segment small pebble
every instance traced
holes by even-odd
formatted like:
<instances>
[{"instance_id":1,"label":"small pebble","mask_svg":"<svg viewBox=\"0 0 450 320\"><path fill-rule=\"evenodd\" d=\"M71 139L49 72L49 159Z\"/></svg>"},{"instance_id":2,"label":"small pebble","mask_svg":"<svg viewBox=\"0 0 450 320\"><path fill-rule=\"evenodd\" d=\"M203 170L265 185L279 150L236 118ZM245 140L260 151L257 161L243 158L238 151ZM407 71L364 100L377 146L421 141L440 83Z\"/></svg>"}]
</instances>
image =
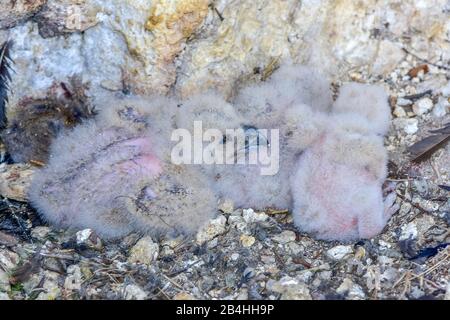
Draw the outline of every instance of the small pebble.
<instances>
[{"instance_id":1,"label":"small pebble","mask_svg":"<svg viewBox=\"0 0 450 320\"><path fill-rule=\"evenodd\" d=\"M395 107L393 114L397 117L400 118L406 117L407 115L403 108L399 107Z\"/></svg>"},{"instance_id":2,"label":"small pebble","mask_svg":"<svg viewBox=\"0 0 450 320\"><path fill-rule=\"evenodd\" d=\"M143 289L136 285L132 284L128 285L127 285L124 290L124 296L126 300L145 300L148 296L146 292Z\"/></svg>"},{"instance_id":3,"label":"small pebble","mask_svg":"<svg viewBox=\"0 0 450 320\"><path fill-rule=\"evenodd\" d=\"M282 232L274 236L273 236L272 240L276 242L282 244L286 244L290 242L292 242L296 240L296 236L295 232L288 230L286 230Z\"/></svg>"},{"instance_id":4,"label":"small pebble","mask_svg":"<svg viewBox=\"0 0 450 320\"><path fill-rule=\"evenodd\" d=\"M98 250L102 250L103 246L102 241L92 229L83 229L85 230L78 231L76 234L76 240L78 245L83 244L92 249Z\"/></svg>"},{"instance_id":5,"label":"small pebble","mask_svg":"<svg viewBox=\"0 0 450 320\"><path fill-rule=\"evenodd\" d=\"M43 226L38 226L34 228L33 228L31 232L31 236L35 238L42 239L44 239L50 232L50 228Z\"/></svg>"},{"instance_id":6,"label":"small pebble","mask_svg":"<svg viewBox=\"0 0 450 320\"><path fill-rule=\"evenodd\" d=\"M413 107L413 111L416 115L420 116L430 111L433 107L433 103L431 99L427 97L420 99L414 103Z\"/></svg>"},{"instance_id":7,"label":"small pebble","mask_svg":"<svg viewBox=\"0 0 450 320\"><path fill-rule=\"evenodd\" d=\"M19 261L19 256L14 252L10 251L6 249L0 249L0 268L4 269L6 271L10 271L12 270L18 265Z\"/></svg>"},{"instance_id":8,"label":"small pebble","mask_svg":"<svg viewBox=\"0 0 450 320\"><path fill-rule=\"evenodd\" d=\"M67 268L67 272L68 276L66 278L64 284L64 288L67 290L79 290L81 289L81 285L83 281L82 277L82 273L80 267L77 265L72 265Z\"/></svg>"},{"instance_id":9,"label":"small pebble","mask_svg":"<svg viewBox=\"0 0 450 320\"><path fill-rule=\"evenodd\" d=\"M243 212L243 218L245 222L249 224L252 223L259 222L263 222L268 219L268 216L263 212L258 213L254 211L254 210L250 208L251 209L244 209Z\"/></svg>"},{"instance_id":10,"label":"small pebble","mask_svg":"<svg viewBox=\"0 0 450 320\"><path fill-rule=\"evenodd\" d=\"M232 214L234 211L234 203L232 200L228 199L221 199L218 206L219 210L226 214Z\"/></svg>"},{"instance_id":11,"label":"small pebble","mask_svg":"<svg viewBox=\"0 0 450 320\"><path fill-rule=\"evenodd\" d=\"M277 281L270 279L267 283L267 290L282 294L281 295L281 300L311 300L310 292L306 284L302 282L298 279L286 276Z\"/></svg>"},{"instance_id":12,"label":"small pebble","mask_svg":"<svg viewBox=\"0 0 450 320\"><path fill-rule=\"evenodd\" d=\"M351 246L339 245L329 249L326 253L326 255L331 259L336 261L340 261L341 260L350 254L353 253L353 250Z\"/></svg>"},{"instance_id":13,"label":"small pebble","mask_svg":"<svg viewBox=\"0 0 450 320\"><path fill-rule=\"evenodd\" d=\"M159 246L153 241L151 237L142 237L130 251L130 255L127 262L134 263L141 263L150 266L157 258L159 254Z\"/></svg>"},{"instance_id":14,"label":"small pebble","mask_svg":"<svg viewBox=\"0 0 450 320\"><path fill-rule=\"evenodd\" d=\"M237 253L233 253L231 256L231 260L235 261L239 259L240 255Z\"/></svg>"},{"instance_id":15,"label":"small pebble","mask_svg":"<svg viewBox=\"0 0 450 320\"><path fill-rule=\"evenodd\" d=\"M402 98L398 98L396 104L399 106L407 106L412 104L412 101L407 99Z\"/></svg>"},{"instance_id":16,"label":"small pebble","mask_svg":"<svg viewBox=\"0 0 450 320\"><path fill-rule=\"evenodd\" d=\"M241 242L244 247L251 247L255 242L255 238L253 236L249 236L244 234L242 236L241 234L240 240Z\"/></svg>"},{"instance_id":17,"label":"small pebble","mask_svg":"<svg viewBox=\"0 0 450 320\"><path fill-rule=\"evenodd\" d=\"M418 130L418 120L416 119L406 119L405 126L404 125L404 130L406 133L411 135L416 133Z\"/></svg>"},{"instance_id":18,"label":"small pebble","mask_svg":"<svg viewBox=\"0 0 450 320\"><path fill-rule=\"evenodd\" d=\"M185 292L179 292L181 293L177 293L173 298L173 300L178 300L185 301L192 300L196 300L193 296Z\"/></svg>"},{"instance_id":19,"label":"small pebble","mask_svg":"<svg viewBox=\"0 0 450 320\"><path fill-rule=\"evenodd\" d=\"M217 236L223 234L226 230L226 224L227 220L224 215L219 215L216 219L211 219L209 223L198 231L196 238L197 244L202 244L206 242L211 240Z\"/></svg>"}]
</instances>

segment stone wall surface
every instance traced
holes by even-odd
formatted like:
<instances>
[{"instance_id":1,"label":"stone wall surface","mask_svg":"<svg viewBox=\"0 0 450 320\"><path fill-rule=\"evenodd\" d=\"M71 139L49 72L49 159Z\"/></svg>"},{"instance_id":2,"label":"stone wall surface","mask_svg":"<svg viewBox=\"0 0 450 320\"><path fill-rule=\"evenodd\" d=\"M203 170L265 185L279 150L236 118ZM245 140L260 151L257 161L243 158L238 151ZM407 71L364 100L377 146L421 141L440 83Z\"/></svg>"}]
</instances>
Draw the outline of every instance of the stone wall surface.
<instances>
[{"instance_id":1,"label":"stone wall surface","mask_svg":"<svg viewBox=\"0 0 450 320\"><path fill-rule=\"evenodd\" d=\"M24 97L44 97L53 83L64 81L72 75L80 75L85 82L89 82L92 96L101 91L115 91L128 90L143 94L172 92L185 97L197 92L215 88L229 97L239 83L267 77L280 61L287 59L315 66L335 81L351 79L353 70L362 68L369 74L387 76L404 57L406 51L436 64L448 65L450 58L450 1L444 0L224 0L217 1L199 0L52 0L48 1L2 0L0 4L0 41L8 38L14 40L12 54L15 61L15 71L12 88L11 107Z\"/></svg>"}]
</instances>

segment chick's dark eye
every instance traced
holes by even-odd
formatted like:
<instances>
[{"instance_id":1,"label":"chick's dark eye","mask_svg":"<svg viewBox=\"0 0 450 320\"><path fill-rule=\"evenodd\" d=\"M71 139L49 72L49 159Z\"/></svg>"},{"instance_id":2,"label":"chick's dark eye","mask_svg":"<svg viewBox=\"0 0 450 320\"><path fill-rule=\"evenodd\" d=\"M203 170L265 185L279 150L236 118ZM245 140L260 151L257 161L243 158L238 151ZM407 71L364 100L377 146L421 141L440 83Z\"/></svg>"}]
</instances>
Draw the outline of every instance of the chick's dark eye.
<instances>
[{"instance_id":1,"label":"chick's dark eye","mask_svg":"<svg viewBox=\"0 0 450 320\"><path fill-rule=\"evenodd\" d=\"M176 194L180 195L187 194L187 193L186 189L178 185L174 185L167 189L166 190L166 191L172 194Z\"/></svg>"}]
</instances>

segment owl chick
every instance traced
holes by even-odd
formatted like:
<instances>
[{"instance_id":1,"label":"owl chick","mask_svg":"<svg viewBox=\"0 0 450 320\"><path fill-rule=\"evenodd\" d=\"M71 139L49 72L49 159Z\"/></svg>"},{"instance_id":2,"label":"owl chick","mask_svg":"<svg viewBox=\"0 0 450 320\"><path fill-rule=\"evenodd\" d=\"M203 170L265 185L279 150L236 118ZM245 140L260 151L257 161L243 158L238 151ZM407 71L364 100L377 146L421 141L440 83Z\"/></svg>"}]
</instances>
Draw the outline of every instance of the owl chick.
<instances>
[{"instance_id":1,"label":"owl chick","mask_svg":"<svg viewBox=\"0 0 450 320\"><path fill-rule=\"evenodd\" d=\"M284 113L288 107L296 105L308 105L315 111L328 112L333 102L331 88L331 84L327 81L325 77L315 70L307 66L284 63L266 81L243 88L238 93L234 101L237 111L246 119L251 119L256 126L261 128L276 127L284 118Z\"/></svg>"},{"instance_id":2,"label":"owl chick","mask_svg":"<svg viewBox=\"0 0 450 320\"><path fill-rule=\"evenodd\" d=\"M324 122L332 104L331 84L319 73L309 67L286 63L273 73L267 81L244 88L238 93L234 101L237 113L245 119L244 123L251 128L266 129L268 136L263 137L268 143L270 151L278 151L277 161L279 168L276 173L269 175L261 175L262 163L230 166L217 166L215 186L221 196L232 199L237 206L261 209L270 208L286 209L291 207L292 201L292 194L290 185L288 181L295 163L295 156L316 141L325 127ZM251 150L245 150L236 156L236 163L245 162L252 150L257 153L258 145Z\"/></svg>"},{"instance_id":3,"label":"owl chick","mask_svg":"<svg viewBox=\"0 0 450 320\"><path fill-rule=\"evenodd\" d=\"M39 163L45 163L48 157L49 147L52 141L63 129L70 128L95 115L94 108L91 106L85 93L85 87L78 78L70 78L70 84L63 83L53 86L49 95L52 97L48 99L26 99L21 102L13 116L9 119L9 123L5 130L0 133L0 136L6 147L9 154L14 162L26 162L33 161Z\"/></svg>"},{"instance_id":4,"label":"owl chick","mask_svg":"<svg viewBox=\"0 0 450 320\"><path fill-rule=\"evenodd\" d=\"M100 235L106 238L120 237L133 231L155 235L163 234L193 233L216 212L216 198L203 174L199 173L192 167L182 167L171 164L167 157L170 147L168 133L173 126L172 120L177 106L172 100L164 98L145 99L129 98L121 101L114 100L114 106L104 107L97 118L79 126L59 136L52 145L49 161L46 167L36 173L29 191L29 200L47 221L61 227L92 228Z\"/></svg>"},{"instance_id":5,"label":"owl chick","mask_svg":"<svg viewBox=\"0 0 450 320\"><path fill-rule=\"evenodd\" d=\"M372 237L381 232L393 212L399 207L393 204L396 198L393 193L383 200L382 186L387 174L387 153L383 144L383 135L388 129L390 113L386 93L379 87L367 85L350 84L342 87L341 94L336 101L325 130L317 141L299 155L291 180L294 223L300 230L314 234L320 239L345 241Z\"/></svg>"}]
</instances>

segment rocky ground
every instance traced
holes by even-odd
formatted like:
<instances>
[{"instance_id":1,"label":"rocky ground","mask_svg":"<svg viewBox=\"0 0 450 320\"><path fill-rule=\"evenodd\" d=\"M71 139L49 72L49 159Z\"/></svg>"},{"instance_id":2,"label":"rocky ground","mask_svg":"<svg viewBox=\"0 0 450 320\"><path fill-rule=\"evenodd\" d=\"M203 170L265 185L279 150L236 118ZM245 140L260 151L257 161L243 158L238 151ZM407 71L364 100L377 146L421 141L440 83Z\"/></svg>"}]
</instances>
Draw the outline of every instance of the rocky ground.
<instances>
[{"instance_id":1,"label":"rocky ground","mask_svg":"<svg viewBox=\"0 0 450 320\"><path fill-rule=\"evenodd\" d=\"M401 206L381 235L373 239L352 243L342 243L318 241L296 230L287 211L256 212L251 209L235 209L230 201L220 203L220 214L193 238L153 239L133 234L120 241L102 241L91 230L69 231L55 230L45 224L27 204L3 198L0 205L0 298L7 299L450 299L450 205L449 192L438 185L450 185L450 145L444 145L434 152L429 159L416 163L412 162L406 151L408 146L429 134L429 130L439 128L450 121L448 112L450 91L447 66L437 67L409 54L387 78L373 78L362 70L348 75L356 81L385 83L390 89L393 123L386 145L391 155L389 181L397 183L397 200ZM20 172L26 172L22 166Z\"/></svg>"},{"instance_id":2,"label":"rocky ground","mask_svg":"<svg viewBox=\"0 0 450 320\"><path fill-rule=\"evenodd\" d=\"M441 186L450 186L450 144L440 146L429 158L417 163L411 161L406 148L450 122L450 68L448 53L448 8L439 0L429 7L422 1L405 1L373 10L376 1L367 0L360 6L354 1L318 1L324 5L316 10L312 1L302 1L303 6L297 11L289 5L299 1L271 1L266 10L255 9L252 1L231 2L222 0L205 15L206 1L193 1L202 9L190 20L181 19L191 8L176 14L166 8L178 29L175 33L158 26L156 18L147 22L149 6L145 1L115 1L106 9L117 13L117 17L106 12L95 15L90 5L104 1L76 1L87 4L73 14L83 13L80 26L70 27L53 12L60 12L44 1L37 1L33 8L14 6L14 15L0 16L0 41L13 36L17 48L13 53L18 74L13 81L12 102L20 100L25 92L43 96L54 80L82 72L93 85L108 90L126 90L125 82L136 90L166 92L171 87L186 95L194 87L218 86L230 94L234 82L247 80L236 77L256 69L261 76L276 64L276 57L287 52L303 61L311 54L311 63L329 69L337 68L340 75L333 77L336 88L345 80L383 84L389 91L393 117L392 128L386 140L386 146L390 153L389 180L396 183L397 200L401 206L381 235L373 239L352 243L318 241L296 230L288 211L255 212L251 209L237 209L227 200L220 205L220 214L193 238L157 239L132 235L118 241L104 241L88 230L58 231L45 224L21 197L31 170L29 165L8 166L1 158L0 171L0 261L0 299L398 299L450 299L450 192ZM327 22L322 29L313 31L310 25L315 19L303 19L313 8L315 13L307 15ZM58 8L75 1L53 1ZM323 49L333 46L329 51L321 51L305 41L310 41ZM178 40L165 43L166 32ZM246 51L242 44L254 45L258 49ZM245 39L243 29L255 36ZM153 34L144 33L143 22ZM24 22L38 11L31 22ZM200 29L200 19L207 19ZM170 60L162 59L169 52ZM97 40L109 46L97 45ZM192 36L197 27L200 31Z\"/></svg>"}]
</instances>

